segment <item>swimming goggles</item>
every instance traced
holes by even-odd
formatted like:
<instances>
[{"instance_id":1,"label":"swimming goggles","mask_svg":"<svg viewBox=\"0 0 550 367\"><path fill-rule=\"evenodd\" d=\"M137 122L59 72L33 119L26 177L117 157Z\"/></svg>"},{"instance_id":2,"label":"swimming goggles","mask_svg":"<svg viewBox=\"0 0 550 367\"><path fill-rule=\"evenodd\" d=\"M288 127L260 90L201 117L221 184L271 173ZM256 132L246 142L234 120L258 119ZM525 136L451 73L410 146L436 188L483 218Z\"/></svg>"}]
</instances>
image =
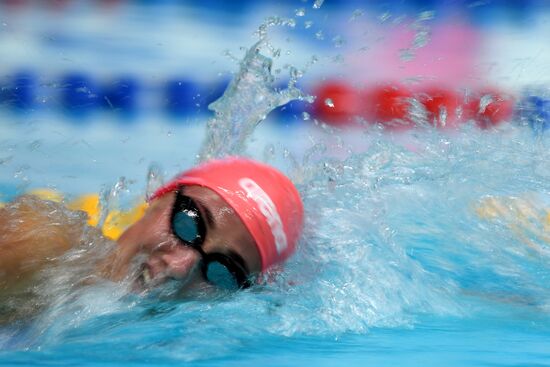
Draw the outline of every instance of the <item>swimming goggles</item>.
<instances>
[{"instance_id":1,"label":"swimming goggles","mask_svg":"<svg viewBox=\"0 0 550 367\"><path fill-rule=\"evenodd\" d=\"M243 260L237 254L207 253L202 248L205 240L206 232L205 223L198 208L193 200L182 193L181 188L176 193L176 199L172 210L171 219L171 229L174 235L180 240L183 245L191 247L197 251L201 256L202 272L205 279L210 283L216 286L226 289L237 289L246 288L251 285L249 278L249 272Z\"/></svg>"}]
</instances>

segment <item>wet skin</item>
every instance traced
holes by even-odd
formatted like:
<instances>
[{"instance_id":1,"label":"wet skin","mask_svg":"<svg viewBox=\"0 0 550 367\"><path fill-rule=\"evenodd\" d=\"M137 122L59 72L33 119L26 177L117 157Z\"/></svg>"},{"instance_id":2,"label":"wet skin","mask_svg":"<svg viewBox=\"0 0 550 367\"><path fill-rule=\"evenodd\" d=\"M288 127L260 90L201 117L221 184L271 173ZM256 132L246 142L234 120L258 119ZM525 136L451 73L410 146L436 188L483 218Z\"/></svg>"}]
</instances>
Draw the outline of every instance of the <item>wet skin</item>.
<instances>
[{"instance_id":1,"label":"wet skin","mask_svg":"<svg viewBox=\"0 0 550 367\"><path fill-rule=\"evenodd\" d=\"M128 275L131 262L139 255L143 255L147 258L142 267L141 281L145 279L146 287L158 285L169 279L181 280L183 285L192 288L205 283L200 268L200 255L198 251L183 244L171 231L171 216L176 194L172 192L154 201L141 219L125 231L117 242L118 246L114 255L107 263L104 269L105 275L112 280L121 280ZM204 220L206 228L206 234L202 248L207 253L220 253L241 258L251 274L261 272L261 259L253 239L240 219L221 197L210 189L198 186L188 186L183 188L183 193L194 200Z\"/></svg>"},{"instance_id":2,"label":"wet skin","mask_svg":"<svg viewBox=\"0 0 550 367\"><path fill-rule=\"evenodd\" d=\"M63 256L66 252L80 245L110 246L110 242L103 238L99 230L87 226L84 213L67 211L62 204L42 200L31 196L21 196L0 210L0 325L30 318L39 313L42 308L47 306L35 291L35 287L41 282L40 271L53 266L62 266ZM200 266L200 256L198 251L181 243L171 231L171 216L176 194L173 192L153 201L142 218L126 230L106 257L98 258L90 251L90 257L83 256L80 261L85 261L89 269L80 274L81 279L74 279L76 286L95 282L93 274L115 281L132 280L134 289L139 292L161 284L170 278L179 280L178 288L185 292L205 285ZM219 195L206 188L195 186L183 188L183 193L194 200L205 221L206 232L202 249L207 253L219 253L236 256L240 256L251 274L259 273L261 269L261 260L253 239L240 219Z\"/></svg>"}]
</instances>

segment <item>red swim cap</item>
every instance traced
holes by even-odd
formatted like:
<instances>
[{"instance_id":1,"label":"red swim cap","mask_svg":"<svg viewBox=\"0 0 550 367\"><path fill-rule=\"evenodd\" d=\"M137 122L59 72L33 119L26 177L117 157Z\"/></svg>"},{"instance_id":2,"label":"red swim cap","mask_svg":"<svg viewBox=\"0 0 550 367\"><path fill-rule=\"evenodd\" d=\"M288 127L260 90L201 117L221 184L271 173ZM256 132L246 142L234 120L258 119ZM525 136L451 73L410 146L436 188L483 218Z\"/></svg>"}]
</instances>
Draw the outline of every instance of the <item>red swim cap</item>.
<instances>
[{"instance_id":1,"label":"red swim cap","mask_svg":"<svg viewBox=\"0 0 550 367\"><path fill-rule=\"evenodd\" d=\"M181 185L196 185L206 187L212 190L222 197L233 209L238 215L254 239L262 261L262 271L267 270L270 266L282 262L293 253L301 233L303 221L303 206L298 191L289 179L277 170L269 166L249 159L233 157L220 160L213 160L184 172L160 189L152 196L153 200L169 192L175 191Z\"/></svg>"}]
</instances>

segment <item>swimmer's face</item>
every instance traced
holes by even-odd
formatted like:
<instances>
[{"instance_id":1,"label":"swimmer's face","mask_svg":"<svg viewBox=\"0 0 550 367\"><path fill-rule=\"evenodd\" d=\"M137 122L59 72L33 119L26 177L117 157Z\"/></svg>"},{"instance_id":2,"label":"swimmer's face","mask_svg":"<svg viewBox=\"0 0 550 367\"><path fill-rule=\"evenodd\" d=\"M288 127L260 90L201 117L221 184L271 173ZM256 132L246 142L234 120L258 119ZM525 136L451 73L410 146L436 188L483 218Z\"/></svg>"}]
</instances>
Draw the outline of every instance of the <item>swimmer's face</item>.
<instances>
[{"instance_id":1,"label":"swimmer's face","mask_svg":"<svg viewBox=\"0 0 550 367\"><path fill-rule=\"evenodd\" d=\"M199 246L191 246L174 233L173 219L174 211L178 212L180 203L175 206L178 193L174 192L165 195L154 201L141 219L124 232L118 241L120 248L117 256L121 259L118 268L127 268L129 263L139 254L145 255L138 278L140 285L146 288L161 284L170 279L179 280L184 288L195 288L208 284L204 272L204 259L212 254L236 263L240 268L251 274L259 273L261 269L261 259L253 239L241 220L222 198L210 189L198 186L185 186L180 189L179 194L190 198L198 214L200 222L204 224L204 232L201 237Z\"/></svg>"}]
</instances>

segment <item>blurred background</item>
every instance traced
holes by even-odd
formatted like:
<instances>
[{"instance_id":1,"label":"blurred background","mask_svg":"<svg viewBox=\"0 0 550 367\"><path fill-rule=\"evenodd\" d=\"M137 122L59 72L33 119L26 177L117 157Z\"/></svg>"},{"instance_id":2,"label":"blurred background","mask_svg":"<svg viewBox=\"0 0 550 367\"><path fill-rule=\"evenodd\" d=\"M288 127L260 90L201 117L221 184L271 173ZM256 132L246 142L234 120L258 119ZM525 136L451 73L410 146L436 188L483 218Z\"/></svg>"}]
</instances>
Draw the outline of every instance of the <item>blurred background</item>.
<instances>
[{"instance_id":1,"label":"blurred background","mask_svg":"<svg viewBox=\"0 0 550 367\"><path fill-rule=\"evenodd\" d=\"M423 125L446 129L471 121L482 129L491 129L506 123L520 124L542 134L548 127L550 68L550 2L542 0L520 1L475 0L435 1L426 0L376 1L232 1L0 0L0 193L5 199L34 186L55 188L74 194L93 190L123 175L142 186L150 162L161 162L168 175L191 165L202 140L203 127L211 114L207 105L221 96L244 54L258 39L256 32L269 16L289 19L286 26L271 29L268 36L279 53L273 68L276 88L286 85L289 65L297 67L303 75L299 82L300 89L316 98L313 104L296 101L277 109L266 119L250 149L255 156L265 151L267 145L296 152L305 149L319 125L324 123L344 129L360 129L367 124L380 124L393 133Z\"/></svg>"},{"instance_id":2,"label":"blurred background","mask_svg":"<svg viewBox=\"0 0 550 367\"><path fill-rule=\"evenodd\" d=\"M294 101L269 113L248 141L245 154L281 168L300 188L306 208L306 234L296 257L262 291L173 303L161 293L138 300L102 284L76 292L69 284L79 273L80 256L70 261L69 273L53 272L38 293L55 297L52 308L29 326L0 327L0 365L181 365L280 366L308 362L314 366L355 365L396 366L549 365L549 311L550 147L550 0L398 0L394 1L318 0L234 1L0 0L0 204L31 190L63 195L69 208L84 208L111 239L140 215L150 170L166 179L195 164L212 112L208 108L239 72L240 64L266 27L270 46L261 51L272 59L273 89L282 93L292 76L313 102ZM238 117L254 115L257 98L274 94L240 93ZM249 78L265 85L272 78Z\"/></svg>"}]
</instances>

